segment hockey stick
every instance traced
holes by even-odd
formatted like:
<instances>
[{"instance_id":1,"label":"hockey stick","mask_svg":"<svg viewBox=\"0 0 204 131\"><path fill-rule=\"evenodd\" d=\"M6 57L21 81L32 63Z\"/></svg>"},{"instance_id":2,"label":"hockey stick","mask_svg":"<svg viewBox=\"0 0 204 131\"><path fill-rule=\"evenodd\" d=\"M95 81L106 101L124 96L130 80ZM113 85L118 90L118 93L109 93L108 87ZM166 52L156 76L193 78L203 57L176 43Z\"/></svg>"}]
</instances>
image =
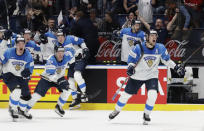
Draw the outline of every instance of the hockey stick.
<instances>
[{"instance_id":1,"label":"hockey stick","mask_svg":"<svg viewBox=\"0 0 204 131\"><path fill-rule=\"evenodd\" d=\"M200 47L199 47L194 51L193 52L181 65L183 68L185 65L193 55L197 53L204 45L203 43Z\"/></svg>"},{"instance_id":2,"label":"hockey stick","mask_svg":"<svg viewBox=\"0 0 204 131\"><path fill-rule=\"evenodd\" d=\"M7 19L8 31L10 29L9 16L8 10L8 6L6 0L4 0L5 6L6 7Z\"/></svg>"},{"instance_id":3,"label":"hockey stick","mask_svg":"<svg viewBox=\"0 0 204 131\"><path fill-rule=\"evenodd\" d=\"M121 88L118 88L114 95L113 94L112 101L114 101L116 97L119 93L125 83L129 80L130 76L129 76L127 77L126 77L125 81L124 81L120 87ZM139 44L141 51L141 56L138 61L134 66L134 68L137 66L144 54L144 51L142 47L141 42L139 42Z\"/></svg>"},{"instance_id":4,"label":"hockey stick","mask_svg":"<svg viewBox=\"0 0 204 131\"><path fill-rule=\"evenodd\" d=\"M93 99L98 96L101 92L102 90L101 89L92 94L88 94L90 95L87 94L88 99L89 100ZM58 85L59 84L55 82L50 80L50 79L36 72L36 76L37 75L46 80L50 82L52 82ZM68 87L68 89L69 89L77 93L77 94L84 95L84 93L77 91L74 90Z\"/></svg>"}]
</instances>

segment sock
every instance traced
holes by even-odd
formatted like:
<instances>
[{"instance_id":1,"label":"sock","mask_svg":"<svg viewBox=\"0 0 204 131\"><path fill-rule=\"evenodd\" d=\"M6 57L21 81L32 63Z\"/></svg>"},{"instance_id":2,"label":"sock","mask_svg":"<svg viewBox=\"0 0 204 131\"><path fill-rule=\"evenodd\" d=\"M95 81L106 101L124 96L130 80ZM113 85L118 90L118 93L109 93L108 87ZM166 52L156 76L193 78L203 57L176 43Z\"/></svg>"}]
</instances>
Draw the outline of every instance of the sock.
<instances>
[{"instance_id":1,"label":"sock","mask_svg":"<svg viewBox=\"0 0 204 131\"><path fill-rule=\"evenodd\" d=\"M157 97L157 91L155 90L149 90L147 96L148 96L145 106L144 113L150 115L151 111L152 111L156 101Z\"/></svg>"},{"instance_id":2,"label":"sock","mask_svg":"<svg viewBox=\"0 0 204 131\"><path fill-rule=\"evenodd\" d=\"M121 95L115 107L115 110L120 111L121 111L124 106L125 106L129 99L132 95L125 92L121 93Z\"/></svg>"},{"instance_id":3,"label":"sock","mask_svg":"<svg viewBox=\"0 0 204 131\"><path fill-rule=\"evenodd\" d=\"M62 93L61 93L57 103L60 107L64 107L63 106L66 102L68 98L71 93L71 91L69 90L64 90L64 88Z\"/></svg>"}]
</instances>

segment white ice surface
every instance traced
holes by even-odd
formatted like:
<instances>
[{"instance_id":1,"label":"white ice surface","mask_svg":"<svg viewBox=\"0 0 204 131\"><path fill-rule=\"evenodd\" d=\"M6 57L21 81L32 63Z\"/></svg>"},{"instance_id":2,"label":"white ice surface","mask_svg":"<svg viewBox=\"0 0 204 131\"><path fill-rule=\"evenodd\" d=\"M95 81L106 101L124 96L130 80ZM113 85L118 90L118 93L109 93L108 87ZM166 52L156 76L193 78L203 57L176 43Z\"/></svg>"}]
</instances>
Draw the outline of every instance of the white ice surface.
<instances>
[{"instance_id":1,"label":"white ice surface","mask_svg":"<svg viewBox=\"0 0 204 131\"><path fill-rule=\"evenodd\" d=\"M143 111L123 111L113 120L109 121L108 116L111 111L92 111L70 110L72 111L66 110L66 113L64 117L60 117L52 110L40 110L32 109L31 112L33 116L33 120L20 119L16 122L12 122L12 120L9 114L7 109L0 109L0 131L204 131L204 111L153 111L151 115L152 122L148 125L142 125L143 119L142 121Z\"/></svg>"}]
</instances>

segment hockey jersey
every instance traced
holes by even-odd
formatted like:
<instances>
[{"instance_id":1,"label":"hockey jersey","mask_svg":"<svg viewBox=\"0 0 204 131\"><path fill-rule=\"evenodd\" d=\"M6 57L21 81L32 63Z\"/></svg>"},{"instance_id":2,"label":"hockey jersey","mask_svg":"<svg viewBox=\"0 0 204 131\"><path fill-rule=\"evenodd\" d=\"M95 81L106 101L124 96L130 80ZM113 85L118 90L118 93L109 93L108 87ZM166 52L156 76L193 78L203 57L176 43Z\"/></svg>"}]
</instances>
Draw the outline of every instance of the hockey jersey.
<instances>
[{"instance_id":1,"label":"hockey jersey","mask_svg":"<svg viewBox=\"0 0 204 131\"><path fill-rule=\"evenodd\" d=\"M10 40L12 41L6 40L2 39L4 40L0 40L0 56L2 56L5 51L9 48L10 48L14 47L15 43L15 40L14 39Z\"/></svg>"},{"instance_id":2,"label":"hockey jersey","mask_svg":"<svg viewBox=\"0 0 204 131\"><path fill-rule=\"evenodd\" d=\"M141 30L136 33L133 33L131 30L131 28L125 28L120 31L120 36L122 39L121 55L121 61L127 62L128 56L130 52L130 51L134 46L134 41L139 41L143 42L145 39L145 33L142 31Z\"/></svg>"},{"instance_id":3,"label":"hockey jersey","mask_svg":"<svg viewBox=\"0 0 204 131\"><path fill-rule=\"evenodd\" d=\"M70 55L74 56L75 55L76 51L81 49L82 47L82 49L87 48L85 42L84 44L84 39L71 35L67 35L69 36L66 36L64 43L60 44L61 43L57 42L57 45L62 45L65 49L66 53L68 53ZM73 56L73 60L74 60L74 58Z\"/></svg>"},{"instance_id":4,"label":"hockey jersey","mask_svg":"<svg viewBox=\"0 0 204 131\"><path fill-rule=\"evenodd\" d=\"M10 72L14 75L17 76L22 77L21 74L21 73L25 68L29 68L29 69L31 73L32 74L34 67L34 62L32 56L28 50L26 48L24 52L21 56L20 56L16 54L16 48L9 48L9 50L8 48L2 56L1 56L0 60L3 65L3 73L7 73Z\"/></svg>"},{"instance_id":5,"label":"hockey jersey","mask_svg":"<svg viewBox=\"0 0 204 131\"><path fill-rule=\"evenodd\" d=\"M55 56L56 55L51 55L48 59L45 65L45 69L43 73L42 72L42 76L44 76L50 80L50 81L57 82L57 80L65 75L66 68L69 66L67 65L72 63L71 62L72 56L70 55L64 55L63 60L60 62L58 62Z\"/></svg>"},{"instance_id":6,"label":"hockey jersey","mask_svg":"<svg viewBox=\"0 0 204 131\"><path fill-rule=\"evenodd\" d=\"M132 79L143 80L147 80L153 78L158 78L158 72L159 74L158 67L161 59L164 64L168 61L170 60L170 56L167 51L163 44L157 43L156 43L154 48L152 49L147 48L145 42L143 42L142 45L142 47L144 51L144 55L143 56L140 54L142 54L142 52L139 45L136 45L131 51L128 58L128 64L131 63L137 64L136 63L139 61L139 63L137 65L135 69L135 75L134 73L131 77ZM139 60L140 58L142 56L140 61ZM165 60L166 62L164 62Z\"/></svg>"}]
</instances>

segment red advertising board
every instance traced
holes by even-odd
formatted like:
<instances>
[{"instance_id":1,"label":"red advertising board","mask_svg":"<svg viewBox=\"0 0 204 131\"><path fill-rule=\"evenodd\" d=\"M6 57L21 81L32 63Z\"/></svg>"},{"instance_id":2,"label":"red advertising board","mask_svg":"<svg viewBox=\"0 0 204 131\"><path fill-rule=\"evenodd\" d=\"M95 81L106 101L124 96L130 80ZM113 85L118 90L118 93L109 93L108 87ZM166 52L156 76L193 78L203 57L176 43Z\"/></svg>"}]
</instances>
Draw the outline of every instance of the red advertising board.
<instances>
[{"instance_id":1,"label":"red advertising board","mask_svg":"<svg viewBox=\"0 0 204 131\"><path fill-rule=\"evenodd\" d=\"M107 72L107 103L116 103L120 95L117 96L115 100L116 101L112 101L112 98L117 89L121 86L127 76L126 73L126 69L108 69ZM160 68L159 71L159 81L158 86L159 84L159 90L158 97L156 103L159 104L166 104L167 102L167 69L165 68ZM136 95L129 99L128 103L140 104L144 104L146 103L147 93L146 88L145 90L145 85L142 85L142 86ZM123 91L126 85L126 82L123 87L124 88L120 90Z\"/></svg>"}]
</instances>

